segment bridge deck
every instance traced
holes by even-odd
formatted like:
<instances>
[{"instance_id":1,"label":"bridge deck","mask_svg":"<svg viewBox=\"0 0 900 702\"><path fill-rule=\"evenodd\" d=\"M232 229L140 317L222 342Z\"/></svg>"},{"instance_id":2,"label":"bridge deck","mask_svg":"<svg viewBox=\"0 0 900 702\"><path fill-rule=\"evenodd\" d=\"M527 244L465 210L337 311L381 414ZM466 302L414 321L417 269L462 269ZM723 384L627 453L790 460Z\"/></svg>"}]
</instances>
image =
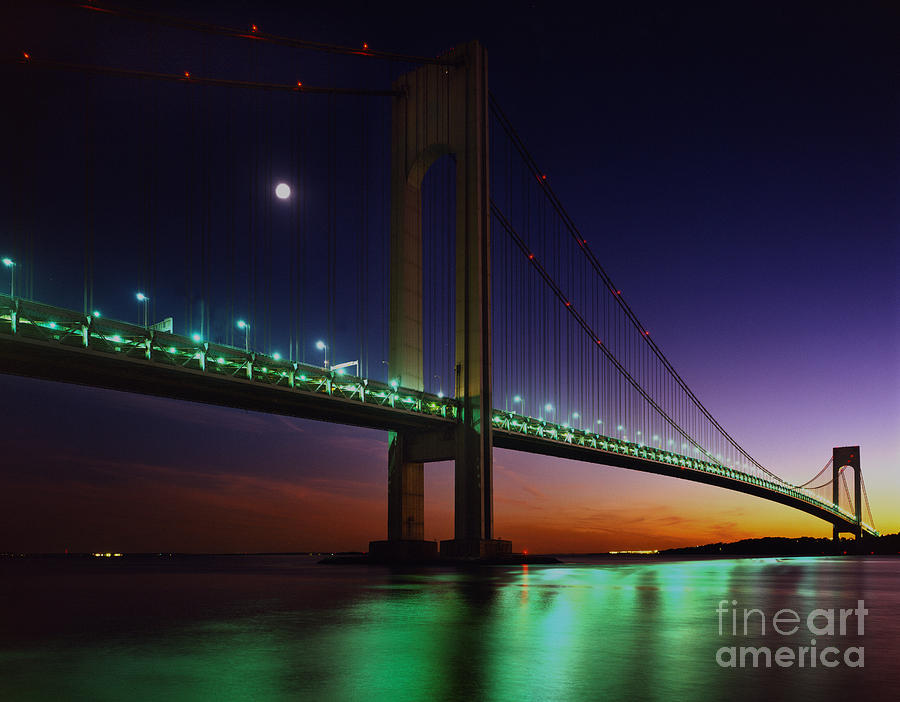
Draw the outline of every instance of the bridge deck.
<instances>
[{"instance_id":1,"label":"bridge deck","mask_svg":"<svg viewBox=\"0 0 900 702\"><path fill-rule=\"evenodd\" d=\"M0 373L12 374L377 429L425 432L444 431L458 420L454 399L396 387L368 379L342 375L331 370L106 319L86 317L82 313L0 295ZM497 447L643 471L719 486L784 504L850 530L858 528L854 516L796 486L695 457L563 426L497 409L493 414L493 443ZM863 533L879 534L873 527L862 523Z\"/></svg>"}]
</instances>

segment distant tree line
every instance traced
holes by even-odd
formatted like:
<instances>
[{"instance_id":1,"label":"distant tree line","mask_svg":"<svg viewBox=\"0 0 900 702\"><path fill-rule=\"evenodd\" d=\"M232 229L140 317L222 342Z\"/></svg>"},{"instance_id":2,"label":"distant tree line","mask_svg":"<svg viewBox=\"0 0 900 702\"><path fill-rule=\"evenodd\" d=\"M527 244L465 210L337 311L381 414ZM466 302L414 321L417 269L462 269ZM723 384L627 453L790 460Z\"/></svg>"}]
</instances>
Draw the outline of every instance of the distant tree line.
<instances>
[{"instance_id":1,"label":"distant tree line","mask_svg":"<svg viewBox=\"0 0 900 702\"><path fill-rule=\"evenodd\" d=\"M682 555L686 554L707 555L759 556L846 555L900 555L900 533L875 537L867 536L860 539L843 539L836 545L831 538L798 537L800 538L772 537L746 539L729 543L716 543L693 547L676 548L660 551L660 555Z\"/></svg>"}]
</instances>

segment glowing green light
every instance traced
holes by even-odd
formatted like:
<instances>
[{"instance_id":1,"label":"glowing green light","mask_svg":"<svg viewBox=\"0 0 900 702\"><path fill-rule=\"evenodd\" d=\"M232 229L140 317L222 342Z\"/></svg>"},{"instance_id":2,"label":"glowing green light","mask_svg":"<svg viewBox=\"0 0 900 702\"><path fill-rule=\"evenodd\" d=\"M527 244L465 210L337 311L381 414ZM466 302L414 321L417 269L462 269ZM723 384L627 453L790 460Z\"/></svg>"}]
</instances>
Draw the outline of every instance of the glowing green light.
<instances>
[{"instance_id":1,"label":"glowing green light","mask_svg":"<svg viewBox=\"0 0 900 702\"><path fill-rule=\"evenodd\" d=\"M264 372L268 372L268 368L267 367L263 367L262 370Z\"/></svg>"},{"instance_id":2,"label":"glowing green light","mask_svg":"<svg viewBox=\"0 0 900 702\"><path fill-rule=\"evenodd\" d=\"M441 391L439 391L437 395L439 399L444 397L444 393Z\"/></svg>"},{"instance_id":3,"label":"glowing green light","mask_svg":"<svg viewBox=\"0 0 900 702\"><path fill-rule=\"evenodd\" d=\"M192 338L194 342L201 342L202 340L202 336L198 333L193 333L191 338Z\"/></svg>"},{"instance_id":4,"label":"glowing green light","mask_svg":"<svg viewBox=\"0 0 900 702\"><path fill-rule=\"evenodd\" d=\"M617 428L617 430L621 431L625 428L621 425L618 425Z\"/></svg>"},{"instance_id":5,"label":"glowing green light","mask_svg":"<svg viewBox=\"0 0 900 702\"><path fill-rule=\"evenodd\" d=\"M119 335L115 335L111 337L111 339L113 342L120 343L122 340L120 336Z\"/></svg>"},{"instance_id":6,"label":"glowing green light","mask_svg":"<svg viewBox=\"0 0 900 702\"><path fill-rule=\"evenodd\" d=\"M219 364L223 364L225 363L225 359L222 357L218 357L215 361Z\"/></svg>"},{"instance_id":7,"label":"glowing green light","mask_svg":"<svg viewBox=\"0 0 900 702\"><path fill-rule=\"evenodd\" d=\"M553 406L552 403L547 403L544 408L546 412L547 411L551 411L553 410Z\"/></svg>"},{"instance_id":8,"label":"glowing green light","mask_svg":"<svg viewBox=\"0 0 900 702\"><path fill-rule=\"evenodd\" d=\"M513 402L517 403L522 401L522 399L520 395L515 395L513 398Z\"/></svg>"},{"instance_id":9,"label":"glowing green light","mask_svg":"<svg viewBox=\"0 0 900 702\"><path fill-rule=\"evenodd\" d=\"M7 267L11 267L15 265L15 262L10 258L6 257L2 259L3 264Z\"/></svg>"},{"instance_id":10,"label":"glowing green light","mask_svg":"<svg viewBox=\"0 0 900 702\"><path fill-rule=\"evenodd\" d=\"M51 321L48 325L50 329L55 329L57 328L57 324L56 323Z\"/></svg>"},{"instance_id":11,"label":"glowing green light","mask_svg":"<svg viewBox=\"0 0 900 702\"><path fill-rule=\"evenodd\" d=\"M98 318L102 317L100 311L96 310L95 309L92 313L93 317Z\"/></svg>"},{"instance_id":12,"label":"glowing green light","mask_svg":"<svg viewBox=\"0 0 900 702\"><path fill-rule=\"evenodd\" d=\"M581 416L580 415L578 412L574 412L572 416L573 416L573 418L577 419Z\"/></svg>"},{"instance_id":13,"label":"glowing green light","mask_svg":"<svg viewBox=\"0 0 900 702\"><path fill-rule=\"evenodd\" d=\"M249 323L248 325L244 320L238 320L236 324L239 329L244 329L249 327Z\"/></svg>"},{"instance_id":14,"label":"glowing green light","mask_svg":"<svg viewBox=\"0 0 900 702\"><path fill-rule=\"evenodd\" d=\"M305 381L307 380L307 376L305 375L301 375L300 378L301 381Z\"/></svg>"},{"instance_id":15,"label":"glowing green light","mask_svg":"<svg viewBox=\"0 0 900 702\"><path fill-rule=\"evenodd\" d=\"M168 353L173 354L177 351L175 347L169 347L168 349Z\"/></svg>"},{"instance_id":16,"label":"glowing green light","mask_svg":"<svg viewBox=\"0 0 900 702\"><path fill-rule=\"evenodd\" d=\"M603 421L598 419L596 423L599 425L602 425L603 423Z\"/></svg>"},{"instance_id":17,"label":"glowing green light","mask_svg":"<svg viewBox=\"0 0 900 702\"><path fill-rule=\"evenodd\" d=\"M273 355L273 359L277 361L282 359L280 353L276 352Z\"/></svg>"},{"instance_id":18,"label":"glowing green light","mask_svg":"<svg viewBox=\"0 0 900 702\"><path fill-rule=\"evenodd\" d=\"M345 375L345 369L343 368L341 368L337 370L337 374L340 375Z\"/></svg>"},{"instance_id":19,"label":"glowing green light","mask_svg":"<svg viewBox=\"0 0 900 702\"><path fill-rule=\"evenodd\" d=\"M399 384L397 380L395 379L390 381L390 385L395 389L399 388Z\"/></svg>"}]
</instances>

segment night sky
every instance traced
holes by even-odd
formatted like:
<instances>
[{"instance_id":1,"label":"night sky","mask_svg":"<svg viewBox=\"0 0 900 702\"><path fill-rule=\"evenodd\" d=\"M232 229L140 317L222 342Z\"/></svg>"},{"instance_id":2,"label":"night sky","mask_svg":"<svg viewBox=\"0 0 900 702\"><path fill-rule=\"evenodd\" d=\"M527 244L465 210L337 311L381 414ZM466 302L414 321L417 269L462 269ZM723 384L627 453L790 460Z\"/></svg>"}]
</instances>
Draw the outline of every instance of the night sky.
<instances>
[{"instance_id":1,"label":"night sky","mask_svg":"<svg viewBox=\"0 0 900 702\"><path fill-rule=\"evenodd\" d=\"M489 49L491 89L571 214L668 358L717 419L760 462L788 480L803 482L826 464L833 446L858 444L876 528L900 531L900 306L898 90L900 11L892 3L652 3L602 4L586 15L583 2L479 3L433 7L395 3L190 3L190 10L165 2L141 5L155 12L325 42L431 56L475 37ZM387 437L384 433L0 375L0 409L4 438L0 461L0 551L272 551L361 549L386 533ZM773 503L685 481L504 451L495 451L495 535L533 552L667 547L768 535L831 535L830 524ZM55 84L25 85L23 67L7 61L2 70L9 89L0 127L6 135L0 214L0 254L25 260L23 230L34 233L33 267L23 273L38 300L81 309L82 293L84 91L78 74L53 73ZM7 60L33 49L60 60L175 72L200 50L162 43L151 61L134 41L148 26L48 6L17 10L2 31ZM97 265L110 271L96 292L107 315L126 319L136 311L126 262L143 254L146 241L130 234L129 198L145 203L138 174L131 194L123 183L94 194L100 214ZM149 103L127 88L87 100L97 119L122 120L122 133L152 117L171 138L154 208L165 213L169 198L200 166L219 168L218 155L186 166L174 156L195 137L180 130L174 93L155 88ZM279 50L247 69L247 42L220 39L201 45L211 71L223 77L292 80ZM452 537L452 465L426 466L426 539ZM309 65L313 81L371 85L401 68L355 70L345 60L332 69ZM267 193L276 178L289 177L290 143L273 137L255 187ZM261 103L276 136L291 114L283 97ZM288 215L264 209L264 224L276 238ZM113 129L97 159L113 157L122 137ZM163 284L166 270L133 274ZM155 215L161 237L169 233L164 214ZM156 143L148 138L137 150L148 156ZM303 128L311 135L320 127L312 117ZM213 132L214 143L236 132ZM241 162L241 143L230 152Z\"/></svg>"}]
</instances>

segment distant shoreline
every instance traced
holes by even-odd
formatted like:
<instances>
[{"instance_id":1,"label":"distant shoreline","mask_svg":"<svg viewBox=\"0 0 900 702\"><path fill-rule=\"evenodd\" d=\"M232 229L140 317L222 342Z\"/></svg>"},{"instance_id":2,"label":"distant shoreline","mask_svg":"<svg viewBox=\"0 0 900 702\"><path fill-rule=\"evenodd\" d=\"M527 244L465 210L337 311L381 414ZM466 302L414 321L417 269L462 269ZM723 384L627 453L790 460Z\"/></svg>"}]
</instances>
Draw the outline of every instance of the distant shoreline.
<instances>
[{"instance_id":1,"label":"distant shoreline","mask_svg":"<svg viewBox=\"0 0 900 702\"><path fill-rule=\"evenodd\" d=\"M557 552L539 555L546 557L601 558L632 560L664 557L701 556L723 557L873 555L900 555L900 533L860 539L842 539L837 546L828 538L802 537L766 537L653 551L579 552ZM200 553L183 552L89 553L52 553L0 552L0 558L90 558L114 560L121 558L191 558L261 556L364 557L366 553L359 551L304 550L288 552Z\"/></svg>"}]
</instances>

